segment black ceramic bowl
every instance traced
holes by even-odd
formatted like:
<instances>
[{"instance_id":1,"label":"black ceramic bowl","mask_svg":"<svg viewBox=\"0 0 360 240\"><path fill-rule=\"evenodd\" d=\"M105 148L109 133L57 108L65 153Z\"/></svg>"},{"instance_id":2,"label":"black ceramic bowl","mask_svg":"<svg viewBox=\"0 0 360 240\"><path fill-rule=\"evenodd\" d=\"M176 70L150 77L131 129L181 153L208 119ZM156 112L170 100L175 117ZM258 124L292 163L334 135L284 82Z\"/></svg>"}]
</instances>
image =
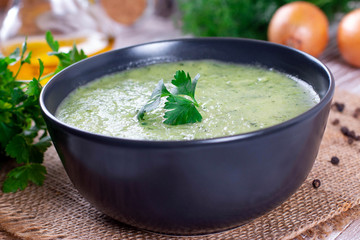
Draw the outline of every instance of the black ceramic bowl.
<instances>
[{"instance_id":1,"label":"black ceramic bowl","mask_svg":"<svg viewBox=\"0 0 360 240\"><path fill-rule=\"evenodd\" d=\"M326 124L334 89L334 80L328 69L319 60L299 51L267 42L252 40L220 38L208 38L204 39L186 39L155 42L112 51L82 61L57 74L43 89L40 101L44 117L54 144L68 175L76 188L95 207L106 214L126 224L153 231L172 234L194 234L214 232L238 226L274 208L287 199L303 183L309 172L317 155ZM78 87L101 76L131 68L160 62L208 59L247 64L257 64L299 77L309 83L320 96L321 101L311 109L297 117L272 127L249 133L212 139L185 141L146 141L123 139L94 134L66 125L55 118L54 114L62 100L72 91Z\"/></svg>"}]
</instances>

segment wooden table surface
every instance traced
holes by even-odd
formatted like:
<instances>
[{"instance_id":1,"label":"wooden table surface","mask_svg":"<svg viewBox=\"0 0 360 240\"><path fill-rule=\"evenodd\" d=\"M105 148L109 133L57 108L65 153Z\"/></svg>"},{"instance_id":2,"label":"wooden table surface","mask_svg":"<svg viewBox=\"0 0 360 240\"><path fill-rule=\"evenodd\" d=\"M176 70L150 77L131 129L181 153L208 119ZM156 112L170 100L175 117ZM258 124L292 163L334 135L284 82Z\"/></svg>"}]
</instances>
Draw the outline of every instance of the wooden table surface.
<instances>
[{"instance_id":1,"label":"wooden table surface","mask_svg":"<svg viewBox=\"0 0 360 240\"><path fill-rule=\"evenodd\" d=\"M146 42L174 38L184 37L179 30L174 27L172 20L159 18L153 16L149 16L136 24L135 26L125 29L116 36L115 48L118 48ZM319 58L322 62L326 64L335 77L336 85L338 89L344 89L356 94L360 94L360 68L355 68L346 63L341 57L337 49L336 38L336 25L332 25L330 33L330 41L326 50ZM349 223L340 231L332 233L328 238L328 240L345 240L360 239L360 216L359 218ZM0 225L0 239L18 239L2 230Z\"/></svg>"}]
</instances>

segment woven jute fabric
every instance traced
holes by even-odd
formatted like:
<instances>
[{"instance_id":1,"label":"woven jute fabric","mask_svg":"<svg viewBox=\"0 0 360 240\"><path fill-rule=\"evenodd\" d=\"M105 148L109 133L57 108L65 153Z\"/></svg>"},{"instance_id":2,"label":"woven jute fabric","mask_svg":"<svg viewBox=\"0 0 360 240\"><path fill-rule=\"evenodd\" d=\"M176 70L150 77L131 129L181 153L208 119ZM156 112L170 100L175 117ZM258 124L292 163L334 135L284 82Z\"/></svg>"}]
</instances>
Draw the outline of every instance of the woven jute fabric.
<instances>
[{"instance_id":1,"label":"woven jute fabric","mask_svg":"<svg viewBox=\"0 0 360 240\"><path fill-rule=\"evenodd\" d=\"M48 172L47 177L42 187L31 185L25 190L20 192L7 194L0 193L0 237L18 239L287 239L308 237L313 238L323 238L328 233L343 225L353 217L360 216L360 141L349 142L348 137L344 136L340 130L344 126L360 134L360 119L353 116L356 108L360 107L360 97L346 92L336 91L335 101L346 104L343 113L332 108L319 153L312 170L307 179L294 195L277 208L245 225L230 230L208 235L196 236L171 236L152 233L127 226L111 219L95 209L80 195L70 182L54 149L47 151L44 163ZM311 185L314 179L318 179L322 182L320 188L315 188ZM331 164L330 158L336 156L341 160L338 165ZM1 170L1 180L5 177L6 168ZM339 120L339 124L333 124L335 119Z\"/></svg>"}]
</instances>

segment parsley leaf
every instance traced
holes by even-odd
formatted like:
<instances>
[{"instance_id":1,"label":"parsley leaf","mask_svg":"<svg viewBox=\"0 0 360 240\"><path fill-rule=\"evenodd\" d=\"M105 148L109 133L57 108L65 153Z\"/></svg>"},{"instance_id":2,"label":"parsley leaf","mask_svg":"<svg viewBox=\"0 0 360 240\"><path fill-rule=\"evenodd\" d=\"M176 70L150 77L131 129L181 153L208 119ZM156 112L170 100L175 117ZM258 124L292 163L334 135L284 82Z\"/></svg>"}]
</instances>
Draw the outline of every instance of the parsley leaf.
<instances>
[{"instance_id":1,"label":"parsley leaf","mask_svg":"<svg viewBox=\"0 0 360 240\"><path fill-rule=\"evenodd\" d=\"M29 82L26 92L27 95L30 96L37 96L39 95L41 91L41 87L37 79L34 78L31 82Z\"/></svg>"},{"instance_id":2,"label":"parsley leaf","mask_svg":"<svg viewBox=\"0 0 360 240\"><path fill-rule=\"evenodd\" d=\"M0 94L0 98L4 96L4 93L8 92L7 85L8 84L14 81L15 77L13 76L13 72L11 72L8 68L9 65L17 61L20 57L20 50L21 49L17 48L7 57L0 56L0 91L2 91L2 94Z\"/></svg>"},{"instance_id":3,"label":"parsley leaf","mask_svg":"<svg viewBox=\"0 0 360 240\"><path fill-rule=\"evenodd\" d=\"M145 113L153 110L158 107L158 106L160 103L161 97L170 95L170 93L166 88L164 84L162 78L158 83L150 97L150 98L146 104L141 108L137 115L137 119L139 120L143 120L144 118Z\"/></svg>"},{"instance_id":4,"label":"parsley leaf","mask_svg":"<svg viewBox=\"0 0 360 240\"><path fill-rule=\"evenodd\" d=\"M27 63L30 64L30 59L32 54L31 52L27 55L25 59L24 60L25 53L27 50L27 37L26 40L24 42L22 46L21 57L21 64Z\"/></svg>"},{"instance_id":5,"label":"parsley leaf","mask_svg":"<svg viewBox=\"0 0 360 240\"><path fill-rule=\"evenodd\" d=\"M166 88L162 80L159 81L152 94L147 102L140 110L137 115L137 118L139 121L144 120L145 113L155 109L160 103L161 97L167 97L164 108L169 111L166 111L164 116L165 120L164 123L171 125L176 125L199 122L203 119L197 108L199 106L195 98L195 91L198 79L201 77L198 73L192 81L189 73L186 74L183 70L175 72L174 78L171 82L175 87L170 91ZM186 96L190 97L191 99L186 98Z\"/></svg>"},{"instance_id":6,"label":"parsley leaf","mask_svg":"<svg viewBox=\"0 0 360 240\"><path fill-rule=\"evenodd\" d=\"M13 158L19 163L25 163L28 161L29 157L29 150L28 145L24 137L19 134L19 135L14 136L7 145L5 150L6 150L7 155ZM21 148L21 152L20 150Z\"/></svg>"},{"instance_id":7,"label":"parsley leaf","mask_svg":"<svg viewBox=\"0 0 360 240\"><path fill-rule=\"evenodd\" d=\"M36 163L32 163L30 164L25 165L12 169L7 175L7 177L3 184L3 191L6 192L16 192L18 189L23 190L27 187L29 180L37 185L42 185L45 178L46 170L46 169L43 165Z\"/></svg>"},{"instance_id":8,"label":"parsley leaf","mask_svg":"<svg viewBox=\"0 0 360 240\"><path fill-rule=\"evenodd\" d=\"M166 118L167 119L163 122L166 124L173 125L179 125L183 124L199 122L203 119L201 115L197 109L194 102L183 97L175 95L171 95L167 97L167 102L165 102L165 109L170 110L165 112L164 118Z\"/></svg>"},{"instance_id":9,"label":"parsley leaf","mask_svg":"<svg viewBox=\"0 0 360 240\"><path fill-rule=\"evenodd\" d=\"M16 129L15 129L8 127L8 123L1 121L0 122L0 146L1 148L0 153L0 157L2 153L3 155L4 150L9 142L12 138L17 133Z\"/></svg>"},{"instance_id":10,"label":"parsley leaf","mask_svg":"<svg viewBox=\"0 0 360 240\"><path fill-rule=\"evenodd\" d=\"M58 52L59 48L59 44L58 41L54 40L53 36L50 31L47 31L45 35L46 40L49 46L52 50L52 51L57 52Z\"/></svg>"},{"instance_id":11,"label":"parsley leaf","mask_svg":"<svg viewBox=\"0 0 360 240\"><path fill-rule=\"evenodd\" d=\"M59 64L57 68L53 74L55 74L59 72L65 68L73 64L74 63L86 58L87 58L87 56L82 49L78 50L75 43L74 44L72 50L71 49L68 53L60 52L59 51L59 45L58 41L55 41L50 31L49 30L46 34L46 40L48 44L53 51L47 54L56 56L59 60Z\"/></svg>"},{"instance_id":12,"label":"parsley leaf","mask_svg":"<svg viewBox=\"0 0 360 240\"><path fill-rule=\"evenodd\" d=\"M9 55L8 59L11 59L9 63L8 61L9 64L13 62L17 61L20 56L20 50L21 49L17 48L13 51L15 52L13 52Z\"/></svg>"},{"instance_id":13,"label":"parsley leaf","mask_svg":"<svg viewBox=\"0 0 360 240\"><path fill-rule=\"evenodd\" d=\"M194 102L196 102L195 97L195 90L197 83L198 79L200 78L200 74L197 74L193 80L192 82L189 73L186 74L184 71L177 71L174 76L174 78L171 82L172 84L176 86L176 87L173 92L174 95L186 95L191 97Z\"/></svg>"}]
</instances>

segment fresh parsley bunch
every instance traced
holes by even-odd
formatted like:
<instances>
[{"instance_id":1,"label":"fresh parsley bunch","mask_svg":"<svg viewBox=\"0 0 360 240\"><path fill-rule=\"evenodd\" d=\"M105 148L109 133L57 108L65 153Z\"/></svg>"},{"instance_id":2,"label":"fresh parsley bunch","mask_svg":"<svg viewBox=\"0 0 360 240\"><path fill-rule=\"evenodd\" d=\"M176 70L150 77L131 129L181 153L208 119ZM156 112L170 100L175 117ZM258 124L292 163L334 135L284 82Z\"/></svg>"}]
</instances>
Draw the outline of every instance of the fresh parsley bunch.
<instances>
[{"instance_id":1,"label":"fresh parsley bunch","mask_svg":"<svg viewBox=\"0 0 360 240\"><path fill-rule=\"evenodd\" d=\"M18 48L9 56L0 58L0 144L1 146L0 153L15 159L19 166L9 172L3 186L3 192L14 192L19 189L23 190L27 186L30 181L40 186L44 180L46 170L42 164L44 151L50 146L50 140L47 134L45 123L41 115L40 107L38 103L41 90L40 80L44 67L42 62L39 58L40 72L39 76L35 77L28 83L17 81L15 80L21 68L25 64L30 64L31 52L26 57L27 44L25 40L20 53ZM15 74L8 69L9 64L16 62L19 58L20 64L19 70ZM34 141L40 132L39 141Z\"/></svg>"},{"instance_id":2,"label":"fresh parsley bunch","mask_svg":"<svg viewBox=\"0 0 360 240\"><path fill-rule=\"evenodd\" d=\"M198 73L192 81L189 74L179 70L175 73L174 78L171 82L175 87L170 91L166 88L162 80L159 81L147 103L141 108L137 115L139 121L143 120L145 113L153 110L159 106L162 97L166 97L166 100L164 108L167 110L164 116L165 120L164 123L171 125L176 125L199 122L203 119L197 108L199 105L195 99L195 91L198 79L201 77Z\"/></svg>"},{"instance_id":3,"label":"fresh parsley bunch","mask_svg":"<svg viewBox=\"0 0 360 240\"><path fill-rule=\"evenodd\" d=\"M21 69L24 64L30 64L31 58L31 51L26 55L27 47L26 38L21 50L18 48L8 56L0 56L0 155L2 161L6 157L10 157L16 161L16 167L9 172L3 184L2 190L5 192L14 192L25 189L30 182L35 183L37 185L42 185L46 174L46 168L42 165L45 151L51 144L51 140L48 134L44 120L42 117L39 102L39 98L42 87L40 83L44 68L43 62L39 59L40 73L29 82L17 81L17 77ZM48 44L54 52L49 53L58 57L60 61L55 73L68 66L86 57L83 51L78 51L75 45L68 53L59 52L59 46L58 42L54 40L50 32L46 32L46 39ZM20 60L20 66L16 74L8 69L8 65Z\"/></svg>"}]
</instances>

